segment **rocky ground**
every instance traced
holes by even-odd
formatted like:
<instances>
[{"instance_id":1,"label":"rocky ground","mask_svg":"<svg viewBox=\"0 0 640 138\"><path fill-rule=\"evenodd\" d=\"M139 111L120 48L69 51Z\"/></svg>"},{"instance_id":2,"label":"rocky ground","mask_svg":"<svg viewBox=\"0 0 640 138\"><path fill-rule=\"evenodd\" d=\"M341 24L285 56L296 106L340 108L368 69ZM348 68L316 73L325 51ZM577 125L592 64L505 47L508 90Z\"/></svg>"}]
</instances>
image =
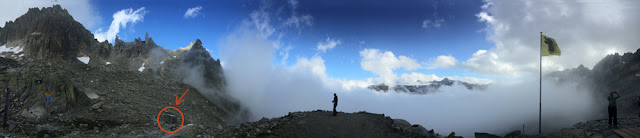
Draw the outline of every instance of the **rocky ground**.
<instances>
[{"instance_id":1,"label":"rocky ground","mask_svg":"<svg viewBox=\"0 0 640 138\"><path fill-rule=\"evenodd\" d=\"M226 127L221 131L214 133L215 137L442 137L432 130L428 130L419 125L412 125L407 121L400 119L393 119L383 114L378 114L368 113L363 111L355 113L345 113L341 112L336 116L332 116L332 111L328 111L316 110L318 111L296 112L292 112L285 116L271 119L264 118L256 122L248 122L233 126Z\"/></svg>"},{"instance_id":2,"label":"rocky ground","mask_svg":"<svg viewBox=\"0 0 640 138\"><path fill-rule=\"evenodd\" d=\"M9 127L2 130L2 134L14 136L29 136L100 137L108 136L123 137L132 137L143 136L155 137L176 134L166 134L159 129L157 122L157 116L161 109L168 106L174 106L180 109L185 117L185 125L181 130L197 129L190 134L197 135L206 135L214 130L219 129L231 122L228 118L233 115L219 107L227 105L218 105L211 102L196 89L186 84L169 80L159 80L147 75L134 71L119 70L115 67L88 66L82 63L72 63L60 62L56 64L39 63L35 61L28 64L20 64L3 59L3 65L5 69L0 71L5 74L0 76L0 80L8 80L4 84L14 88L11 104ZM41 80L40 84L31 84L30 75L39 76L35 74L43 74L45 79ZM184 98L184 102L179 105L175 105L175 96L184 94L187 88L191 88ZM53 101L44 106L43 93L52 93ZM169 130L177 130L177 124L165 124L166 118L161 118L160 122ZM167 110L162 116L170 114L180 116L175 110ZM65 79L57 80L57 76L64 76ZM65 88L63 91L55 88L59 86ZM7 73L9 69L19 73ZM70 106L66 105L71 101L76 101ZM77 94L73 96L64 96L67 94Z\"/></svg>"},{"instance_id":3,"label":"rocky ground","mask_svg":"<svg viewBox=\"0 0 640 138\"><path fill-rule=\"evenodd\" d=\"M9 97L2 94L1 99L10 99L9 103L0 102L1 112L9 113L8 126L0 133L14 136L59 137L102 137L106 136L123 137L141 136L146 137L171 136L181 136L176 134L166 134L157 126L163 126L170 131L178 129L180 125L175 123L183 121L177 110L171 109L162 114L158 125L158 113L165 107L174 106L181 110L184 115L184 125L179 134L205 135L225 125L243 120L248 113L240 108L239 102L228 96L224 90L225 81L219 60L212 59L198 38L187 47L172 51L156 45L152 38L147 35L143 39L139 37L132 42L125 42L116 38L114 43L98 42L91 33L59 5L43 8L29 8L28 12L13 21L6 22L4 28L0 28L0 45L16 50L8 52L0 52L0 88L10 88ZM176 106L176 95L182 96L187 89L191 89L183 98L184 102ZM45 95L51 97L52 101L45 101ZM4 110L5 105L10 107Z\"/></svg>"},{"instance_id":4,"label":"rocky ground","mask_svg":"<svg viewBox=\"0 0 640 138\"><path fill-rule=\"evenodd\" d=\"M511 137L534 138L555 138L559 137L568 138L581 138L588 137L611 138L621 138L613 132L613 130L627 128L633 128L640 127L640 117L622 117L617 119L619 124L618 128L614 127L610 127L608 124L608 119L601 119L593 120L577 123L570 127L558 130L554 132L532 135L520 135L519 131L515 131L503 137ZM486 133L476 133L475 138L499 138L502 136L498 136Z\"/></svg>"},{"instance_id":5,"label":"rocky ground","mask_svg":"<svg viewBox=\"0 0 640 138\"><path fill-rule=\"evenodd\" d=\"M601 136L606 138L613 137L618 137L613 131L614 129L629 128L633 128L640 127L640 118L638 117L621 117L623 118L618 118L619 128L611 127L608 126L608 119L603 119L593 120L585 122L583 122L573 125L573 128L578 129L582 129L588 137Z\"/></svg>"},{"instance_id":6,"label":"rocky ground","mask_svg":"<svg viewBox=\"0 0 640 138\"><path fill-rule=\"evenodd\" d=\"M292 112L285 116L271 119L265 118L255 122L248 122L232 126L225 127L219 131L214 131L212 136L219 137L450 137L457 137L454 132L447 135L441 135L437 133L432 129L428 130L421 126L416 124L412 125L407 121L400 119L393 119L383 114L377 114L365 112L347 113L340 112L337 116L333 116L331 111L316 110L318 111ZM615 138L621 138L612 131L616 129L640 127L640 117L621 117L619 120L619 128L609 127L607 123L608 119L601 119L582 122L554 132L531 135L522 135L520 131L514 131L503 136L499 136L487 133L476 132L475 138L499 138L503 137L507 138L511 137L518 138L577 138L592 137Z\"/></svg>"}]
</instances>

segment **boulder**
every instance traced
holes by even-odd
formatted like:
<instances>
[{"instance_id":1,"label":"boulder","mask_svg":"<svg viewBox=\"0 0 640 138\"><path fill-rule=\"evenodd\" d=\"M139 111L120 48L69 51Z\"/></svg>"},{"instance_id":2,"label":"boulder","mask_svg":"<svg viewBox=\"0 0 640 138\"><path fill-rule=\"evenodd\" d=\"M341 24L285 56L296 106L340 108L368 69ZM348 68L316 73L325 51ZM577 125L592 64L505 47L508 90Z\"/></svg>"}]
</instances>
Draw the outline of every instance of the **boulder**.
<instances>
[{"instance_id":1,"label":"boulder","mask_svg":"<svg viewBox=\"0 0 640 138\"><path fill-rule=\"evenodd\" d=\"M504 136L504 138L509 138L520 137L522 135L521 131L517 130L518 131L514 131L509 133Z\"/></svg>"},{"instance_id":2,"label":"boulder","mask_svg":"<svg viewBox=\"0 0 640 138\"><path fill-rule=\"evenodd\" d=\"M265 122L269 121L269 119L264 117L257 122Z\"/></svg>"},{"instance_id":3,"label":"boulder","mask_svg":"<svg viewBox=\"0 0 640 138\"><path fill-rule=\"evenodd\" d=\"M415 125L411 126L411 129L414 134L419 136L422 137L430 137L435 136L432 132L431 130L431 132L425 129L423 126L419 125Z\"/></svg>"},{"instance_id":4,"label":"boulder","mask_svg":"<svg viewBox=\"0 0 640 138\"><path fill-rule=\"evenodd\" d=\"M499 136L487 133L477 132L476 131L474 135L475 137L476 138L502 138Z\"/></svg>"},{"instance_id":5,"label":"boulder","mask_svg":"<svg viewBox=\"0 0 640 138\"><path fill-rule=\"evenodd\" d=\"M199 136L200 131L197 125L193 124L188 124L184 126L177 132L173 133L167 133L167 134L162 137L164 138L190 138L197 137L198 134Z\"/></svg>"},{"instance_id":6,"label":"boulder","mask_svg":"<svg viewBox=\"0 0 640 138\"><path fill-rule=\"evenodd\" d=\"M95 110L100 109L103 103L104 102L99 102L91 106L91 109Z\"/></svg>"},{"instance_id":7,"label":"boulder","mask_svg":"<svg viewBox=\"0 0 640 138\"><path fill-rule=\"evenodd\" d=\"M29 109L29 111L26 110L26 109L21 112L20 115L23 117L30 119L37 119L45 117L45 110L43 106L36 106L34 107Z\"/></svg>"},{"instance_id":8,"label":"boulder","mask_svg":"<svg viewBox=\"0 0 640 138\"><path fill-rule=\"evenodd\" d=\"M393 119L393 125L401 128L402 129L407 129L411 127L411 124L407 121L403 119Z\"/></svg>"}]
</instances>

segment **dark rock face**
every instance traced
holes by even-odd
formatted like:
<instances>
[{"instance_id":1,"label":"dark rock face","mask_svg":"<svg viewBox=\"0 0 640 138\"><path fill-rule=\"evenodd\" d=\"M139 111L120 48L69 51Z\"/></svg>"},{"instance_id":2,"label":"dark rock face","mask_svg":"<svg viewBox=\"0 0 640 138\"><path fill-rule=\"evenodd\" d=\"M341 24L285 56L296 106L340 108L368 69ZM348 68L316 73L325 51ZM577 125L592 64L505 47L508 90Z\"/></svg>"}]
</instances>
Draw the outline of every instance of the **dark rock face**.
<instances>
[{"instance_id":1,"label":"dark rock face","mask_svg":"<svg viewBox=\"0 0 640 138\"><path fill-rule=\"evenodd\" d=\"M20 65L16 60L5 58L0 58L0 71L6 70L7 69L14 68L20 66Z\"/></svg>"},{"instance_id":2,"label":"dark rock face","mask_svg":"<svg viewBox=\"0 0 640 138\"><path fill-rule=\"evenodd\" d=\"M221 65L219 60L214 60L206 49L202 45L202 43L198 38L192 47L187 53L184 57L183 62L185 65L191 68L201 68L205 82L205 84L225 84L224 78L220 77L223 74Z\"/></svg>"},{"instance_id":3,"label":"dark rock face","mask_svg":"<svg viewBox=\"0 0 640 138\"><path fill-rule=\"evenodd\" d=\"M627 114L637 115L638 109L635 105L639 101L637 97L640 96L637 90L640 90L640 62L640 48L635 53L613 54L607 56L598 62L591 70L581 65L576 68L553 72L549 73L544 76L545 81L552 81L559 85L577 84L576 88L582 91L594 93L595 97L602 97L602 101L606 102L605 96L608 96L609 92L617 91L621 97L618 101L618 112L619 116ZM602 112L606 113L605 108Z\"/></svg>"},{"instance_id":4,"label":"dark rock face","mask_svg":"<svg viewBox=\"0 0 640 138\"><path fill-rule=\"evenodd\" d=\"M475 132L474 136L477 138L502 138L502 137L495 135L487 133Z\"/></svg>"},{"instance_id":5,"label":"dark rock face","mask_svg":"<svg viewBox=\"0 0 640 138\"><path fill-rule=\"evenodd\" d=\"M116 36L114 48L114 54L119 55L130 58L149 58L151 49L160 48L158 45L156 45L152 38L148 37L148 34L146 34L145 41L143 41L139 38L135 38L133 42L125 42L121 40Z\"/></svg>"},{"instance_id":6,"label":"dark rock face","mask_svg":"<svg viewBox=\"0 0 640 138\"><path fill-rule=\"evenodd\" d=\"M105 44L101 44L96 41L90 31L86 30L83 25L76 21L69 14L66 9L62 9L58 4L51 7L41 9L36 8L30 8L28 12L15 20L15 22L7 22L4 28L0 32L0 45L8 44L11 45L23 46L25 55L31 58L38 59L63 60L71 60L78 56L93 55L103 57L107 56L109 49Z\"/></svg>"},{"instance_id":7,"label":"dark rock face","mask_svg":"<svg viewBox=\"0 0 640 138\"><path fill-rule=\"evenodd\" d=\"M444 80L438 81L431 81L430 84L414 85L396 85L392 87L389 86L385 84L373 85L372 85L366 88L373 90L378 91L388 92L391 88L393 91L400 92L406 92L416 94L426 94L436 92L438 92L440 87L450 86L457 85L462 85L466 88L470 90L484 90L489 85L487 84L473 84L456 80L451 80L447 78L442 79Z\"/></svg>"}]
</instances>

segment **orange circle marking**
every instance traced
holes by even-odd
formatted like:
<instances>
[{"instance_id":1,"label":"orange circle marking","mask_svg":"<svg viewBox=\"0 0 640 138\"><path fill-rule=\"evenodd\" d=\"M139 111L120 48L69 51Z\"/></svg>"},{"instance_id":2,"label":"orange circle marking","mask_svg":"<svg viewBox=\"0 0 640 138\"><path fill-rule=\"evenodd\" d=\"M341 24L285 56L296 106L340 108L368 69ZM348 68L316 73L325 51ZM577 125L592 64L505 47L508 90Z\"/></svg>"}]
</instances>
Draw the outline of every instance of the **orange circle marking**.
<instances>
[{"instance_id":1,"label":"orange circle marking","mask_svg":"<svg viewBox=\"0 0 640 138\"><path fill-rule=\"evenodd\" d=\"M177 108L173 106L168 106L164 108L159 112L157 119L157 122L160 129L166 133L174 133L180 130L184 123L184 117L182 112ZM160 124L159 120L161 113L165 110L171 108L176 110L180 113L182 120L180 127L176 130L172 131L168 131L162 128Z\"/></svg>"}]
</instances>

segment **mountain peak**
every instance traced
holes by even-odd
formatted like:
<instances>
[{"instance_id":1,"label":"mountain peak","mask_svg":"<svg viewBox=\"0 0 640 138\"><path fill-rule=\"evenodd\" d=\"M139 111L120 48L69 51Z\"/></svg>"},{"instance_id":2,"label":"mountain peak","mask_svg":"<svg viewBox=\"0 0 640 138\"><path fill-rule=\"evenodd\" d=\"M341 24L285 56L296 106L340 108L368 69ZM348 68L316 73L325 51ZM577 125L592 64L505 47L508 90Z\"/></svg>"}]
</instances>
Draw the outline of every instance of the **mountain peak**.
<instances>
[{"instance_id":1,"label":"mountain peak","mask_svg":"<svg viewBox=\"0 0 640 138\"><path fill-rule=\"evenodd\" d=\"M440 81L444 82L447 82L452 81L450 79L446 78L445 78Z\"/></svg>"},{"instance_id":2,"label":"mountain peak","mask_svg":"<svg viewBox=\"0 0 640 138\"><path fill-rule=\"evenodd\" d=\"M197 39L195 43L193 45L192 49L204 49L202 45L202 43L200 39Z\"/></svg>"},{"instance_id":3,"label":"mountain peak","mask_svg":"<svg viewBox=\"0 0 640 138\"><path fill-rule=\"evenodd\" d=\"M94 48L93 45L96 41L90 31L86 30L82 24L74 20L67 10L58 5L53 5L52 7L38 8L31 8L23 15L19 17L12 22L7 22L4 27L0 32L0 44L5 44L10 43L14 46L23 47L25 58L63 60L72 60L78 55L84 55L95 51L100 48Z\"/></svg>"},{"instance_id":4,"label":"mountain peak","mask_svg":"<svg viewBox=\"0 0 640 138\"><path fill-rule=\"evenodd\" d=\"M70 15L67 10L62 8L61 6L56 4L51 7L44 7L41 9L37 7L31 8L29 8L28 12L24 15L23 16L27 15L41 14L39 13L48 14L58 14L63 15L70 16Z\"/></svg>"},{"instance_id":5,"label":"mountain peak","mask_svg":"<svg viewBox=\"0 0 640 138\"><path fill-rule=\"evenodd\" d=\"M69 15L67 10L62 8L60 5L56 4L51 7L45 8L43 8L42 11L48 11L54 13L63 13Z\"/></svg>"}]
</instances>

